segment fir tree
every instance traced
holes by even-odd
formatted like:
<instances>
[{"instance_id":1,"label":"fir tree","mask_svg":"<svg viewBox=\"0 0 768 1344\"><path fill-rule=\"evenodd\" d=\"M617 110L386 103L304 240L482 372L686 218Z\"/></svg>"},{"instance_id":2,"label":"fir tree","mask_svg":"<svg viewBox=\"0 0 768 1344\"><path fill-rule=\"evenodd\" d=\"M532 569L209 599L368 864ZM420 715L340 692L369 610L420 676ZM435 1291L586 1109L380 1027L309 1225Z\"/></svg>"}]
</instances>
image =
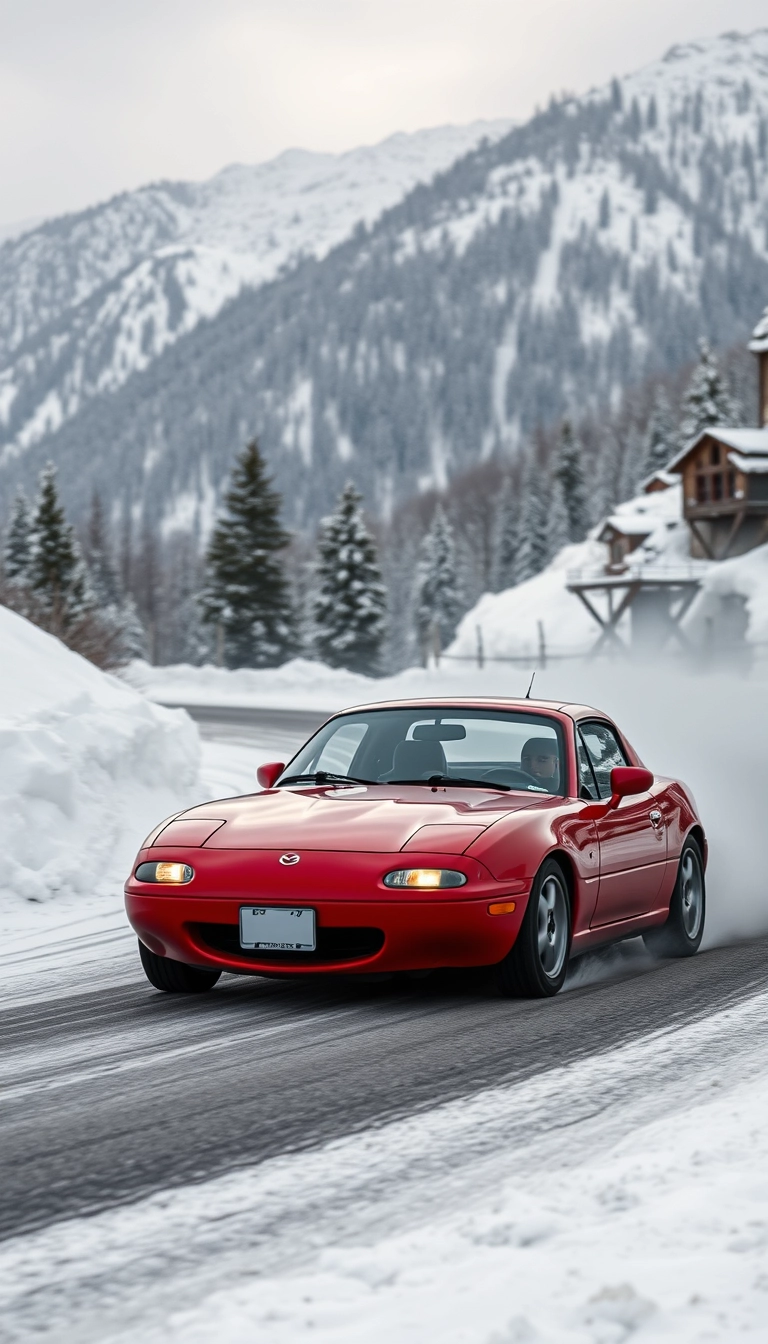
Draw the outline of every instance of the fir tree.
<instances>
[{"instance_id":1,"label":"fir tree","mask_svg":"<svg viewBox=\"0 0 768 1344\"><path fill-rule=\"evenodd\" d=\"M23 583L28 579L33 549L33 535L32 512L24 491L20 490L14 500L6 534L3 559L5 579L16 584Z\"/></svg>"},{"instance_id":2,"label":"fir tree","mask_svg":"<svg viewBox=\"0 0 768 1344\"><path fill-rule=\"evenodd\" d=\"M569 539L574 542L583 540L589 525L589 510L586 483L583 468L580 448L569 421L565 421L563 425L554 466L554 479L561 484L568 517Z\"/></svg>"},{"instance_id":3,"label":"fir tree","mask_svg":"<svg viewBox=\"0 0 768 1344\"><path fill-rule=\"evenodd\" d=\"M611 206L610 197L607 188L602 193L599 204L599 211L598 222L600 230L608 228L611 222Z\"/></svg>"},{"instance_id":4,"label":"fir tree","mask_svg":"<svg viewBox=\"0 0 768 1344\"><path fill-rule=\"evenodd\" d=\"M551 486L548 521L548 544L549 550L548 561L554 558L571 541L570 530L570 523L565 494L561 481L555 476Z\"/></svg>"},{"instance_id":5,"label":"fir tree","mask_svg":"<svg viewBox=\"0 0 768 1344\"><path fill-rule=\"evenodd\" d=\"M457 572L457 555L453 532L442 505L438 504L430 528L421 545L416 579L415 616L420 645L425 651L429 646L436 630L438 634L440 648L444 650L453 639L462 611Z\"/></svg>"},{"instance_id":6,"label":"fir tree","mask_svg":"<svg viewBox=\"0 0 768 1344\"><path fill-rule=\"evenodd\" d=\"M293 620L288 587L278 554L290 540L279 524L280 497L272 487L257 443L254 439L238 460L232 473L232 483L224 502L225 513L215 527L206 557L207 579L200 599L204 620L215 627L227 667L259 667L279 665L294 647Z\"/></svg>"},{"instance_id":7,"label":"fir tree","mask_svg":"<svg viewBox=\"0 0 768 1344\"><path fill-rule=\"evenodd\" d=\"M499 500L497 519L496 550L494 579L496 591L500 591L512 587L518 582L520 541L521 507L520 495L514 489L511 477L506 477Z\"/></svg>"},{"instance_id":8,"label":"fir tree","mask_svg":"<svg viewBox=\"0 0 768 1344\"><path fill-rule=\"evenodd\" d=\"M315 635L314 642L318 656L330 665L364 673L375 672L385 632L386 596L374 544L366 527L361 507L362 496L350 482L342 492L334 513L322 521L318 545L317 584L313 613Z\"/></svg>"},{"instance_id":9,"label":"fir tree","mask_svg":"<svg viewBox=\"0 0 768 1344\"><path fill-rule=\"evenodd\" d=\"M664 387L660 386L656 392L645 436L644 455L640 478L645 479L664 469L674 454L676 445L675 428L669 398Z\"/></svg>"},{"instance_id":10,"label":"fir tree","mask_svg":"<svg viewBox=\"0 0 768 1344\"><path fill-rule=\"evenodd\" d=\"M87 573L75 539L73 529L67 521L58 497L55 468L49 463L39 477L39 491L32 524L34 543L29 568L29 585L41 603L52 628L65 630L83 617L93 606L93 596L88 584Z\"/></svg>"},{"instance_id":11,"label":"fir tree","mask_svg":"<svg viewBox=\"0 0 768 1344\"><path fill-rule=\"evenodd\" d=\"M718 425L723 426L733 425L736 411L715 360L706 342L702 340L699 347L699 362L693 374L684 400L683 415L678 437L680 449L684 448L704 429Z\"/></svg>"},{"instance_id":12,"label":"fir tree","mask_svg":"<svg viewBox=\"0 0 768 1344\"><path fill-rule=\"evenodd\" d=\"M536 575L544 569L550 558L551 552L549 518L550 494L549 483L544 473L533 464L529 464L525 474L521 505L517 575L517 582L522 582Z\"/></svg>"},{"instance_id":13,"label":"fir tree","mask_svg":"<svg viewBox=\"0 0 768 1344\"><path fill-rule=\"evenodd\" d=\"M121 596L117 574L108 538L102 502L98 491L93 492L86 535L85 550L91 585L96 601L101 609L120 606Z\"/></svg>"}]
</instances>

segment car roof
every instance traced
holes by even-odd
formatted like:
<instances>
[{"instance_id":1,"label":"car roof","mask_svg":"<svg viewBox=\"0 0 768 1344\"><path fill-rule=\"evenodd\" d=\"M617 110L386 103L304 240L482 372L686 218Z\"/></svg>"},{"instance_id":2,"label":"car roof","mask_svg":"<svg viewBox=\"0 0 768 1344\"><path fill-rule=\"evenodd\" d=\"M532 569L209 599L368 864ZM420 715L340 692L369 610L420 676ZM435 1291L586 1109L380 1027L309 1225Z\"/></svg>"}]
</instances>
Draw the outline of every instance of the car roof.
<instances>
[{"instance_id":1,"label":"car roof","mask_svg":"<svg viewBox=\"0 0 768 1344\"><path fill-rule=\"evenodd\" d=\"M492 696L459 697L449 696L429 696L360 704L338 711L336 715L360 712L365 710L407 709L416 708L495 709L528 712L546 712L564 714L575 720L590 717L609 717L593 707L556 700L533 699Z\"/></svg>"}]
</instances>

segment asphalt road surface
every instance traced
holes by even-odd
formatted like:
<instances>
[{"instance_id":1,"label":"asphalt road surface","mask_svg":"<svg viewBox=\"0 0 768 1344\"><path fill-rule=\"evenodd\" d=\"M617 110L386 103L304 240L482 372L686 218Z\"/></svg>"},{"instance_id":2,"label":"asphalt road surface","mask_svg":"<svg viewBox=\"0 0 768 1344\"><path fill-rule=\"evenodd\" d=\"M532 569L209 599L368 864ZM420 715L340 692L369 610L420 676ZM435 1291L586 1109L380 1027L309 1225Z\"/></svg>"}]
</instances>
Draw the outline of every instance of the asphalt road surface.
<instances>
[{"instance_id":1,"label":"asphalt road surface","mask_svg":"<svg viewBox=\"0 0 768 1344\"><path fill-rule=\"evenodd\" d=\"M2 1128L0 1143L0 1236L4 1237L60 1219L131 1201L154 1190L204 1179L282 1153L296 1151L497 1083L517 1081L668 1026L696 1019L768 986L768 938L703 953L689 961L653 963L636 943L578 963L564 993L548 1003L497 999L484 973L446 973L419 980L363 985L352 982L299 983L250 977L224 977L211 994L199 998L162 995L146 984L135 951L135 981L89 987L88 963L84 961L81 991L56 994L55 981L33 1001L0 1009ZM270 710L270 726L287 739L299 733L298 715L278 720ZM264 732L252 710L242 731ZM238 723L229 717L226 728L237 732Z\"/></svg>"}]
</instances>

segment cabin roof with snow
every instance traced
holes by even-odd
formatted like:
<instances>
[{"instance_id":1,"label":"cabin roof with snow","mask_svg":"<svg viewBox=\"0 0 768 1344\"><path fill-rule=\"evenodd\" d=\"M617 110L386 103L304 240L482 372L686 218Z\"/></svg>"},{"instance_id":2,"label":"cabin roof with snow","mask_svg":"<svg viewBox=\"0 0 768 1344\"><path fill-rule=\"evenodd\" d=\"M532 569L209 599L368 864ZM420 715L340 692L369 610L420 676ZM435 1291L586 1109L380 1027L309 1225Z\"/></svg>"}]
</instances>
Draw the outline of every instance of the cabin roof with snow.
<instances>
[{"instance_id":1,"label":"cabin roof with snow","mask_svg":"<svg viewBox=\"0 0 768 1344\"><path fill-rule=\"evenodd\" d=\"M644 494L649 494L656 493L670 488L678 483L677 475L665 470L658 470L641 482L641 488Z\"/></svg>"},{"instance_id":2,"label":"cabin roof with snow","mask_svg":"<svg viewBox=\"0 0 768 1344\"><path fill-rule=\"evenodd\" d=\"M598 541L610 541L613 537L618 536L634 539L642 539L649 536L653 530L653 522L640 515L613 515L606 519L597 538Z\"/></svg>"},{"instance_id":3,"label":"cabin roof with snow","mask_svg":"<svg viewBox=\"0 0 768 1344\"><path fill-rule=\"evenodd\" d=\"M684 463L691 454L695 452L706 438L711 438L742 457L755 459L768 458L768 426L760 429L748 428L736 429L718 426L711 426L702 430L668 465L667 472L681 474Z\"/></svg>"},{"instance_id":4,"label":"cabin roof with snow","mask_svg":"<svg viewBox=\"0 0 768 1344\"><path fill-rule=\"evenodd\" d=\"M768 351L768 308L766 308L761 318L753 332L748 348L752 353L761 354Z\"/></svg>"}]
</instances>

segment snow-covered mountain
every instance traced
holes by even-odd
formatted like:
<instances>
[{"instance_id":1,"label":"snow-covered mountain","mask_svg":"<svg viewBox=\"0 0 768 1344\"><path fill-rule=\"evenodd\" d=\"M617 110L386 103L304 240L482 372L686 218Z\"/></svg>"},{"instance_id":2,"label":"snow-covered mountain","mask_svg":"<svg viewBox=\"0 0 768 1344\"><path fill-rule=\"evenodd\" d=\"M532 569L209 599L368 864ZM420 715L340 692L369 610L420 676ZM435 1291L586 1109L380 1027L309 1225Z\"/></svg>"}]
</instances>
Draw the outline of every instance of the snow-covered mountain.
<instances>
[{"instance_id":1,"label":"snow-covered mountain","mask_svg":"<svg viewBox=\"0 0 768 1344\"><path fill-rule=\"evenodd\" d=\"M341 243L332 247L334 174L307 194L330 230L311 258L288 264L307 236L302 226L288 243L293 206L287 206L275 236L276 269L264 269L264 248L242 251L260 288L246 288L206 321L206 294L223 292L223 256L238 251L243 225L207 233L206 253L191 226L190 189L151 188L103 208L91 247L59 249L52 224L0 249L14 277L1 328L5 342L18 341L0 383L6 449L0 453L0 489L33 476L47 456L56 459L70 507L83 509L95 483L131 517L205 531L235 453L257 433L284 495L289 526L310 526L351 475L373 508L385 515L395 502L493 454L511 452L538 425L613 402L622 387L693 359L700 335L721 347L746 339L768 296L768 29L676 47L657 63L580 97L555 103L527 123L471 149L429 182L429 173L370 227L353 230L350 208ZM214 191L216 217L223 221L227 174ZM89 215L70 226L89 238ZM135 320L125 293L136 291ZM230 271L232 293L244 280Z\"/></svg>"},{"instance_id":2,"label":"snow-covered mountain","mask_svg":"<svg viewBox=\"0 0 768 1344\"><path fill-rule=\"evenodd\" d=\"M380 144L337 155L290 149L272 161L254 166L232 165L204 183L159 183L118 197L86 211L43 223L0 246L0 440L23 448L58 427L91 396L116 389L204 317L211 318L245 285L258 286L303 255L321 257L362 223L368 225L419 183L430 179L486 137L496 139L511 127L510 121L480 122L468 126L435 128L409 135L397 133Z\"/></svg>"}]
</instances>

